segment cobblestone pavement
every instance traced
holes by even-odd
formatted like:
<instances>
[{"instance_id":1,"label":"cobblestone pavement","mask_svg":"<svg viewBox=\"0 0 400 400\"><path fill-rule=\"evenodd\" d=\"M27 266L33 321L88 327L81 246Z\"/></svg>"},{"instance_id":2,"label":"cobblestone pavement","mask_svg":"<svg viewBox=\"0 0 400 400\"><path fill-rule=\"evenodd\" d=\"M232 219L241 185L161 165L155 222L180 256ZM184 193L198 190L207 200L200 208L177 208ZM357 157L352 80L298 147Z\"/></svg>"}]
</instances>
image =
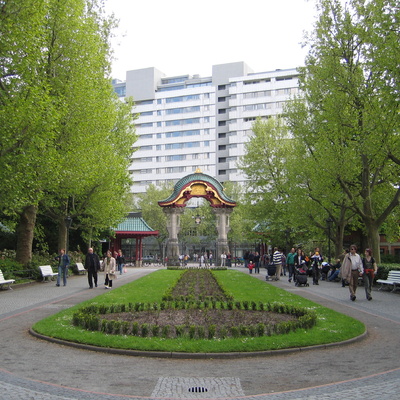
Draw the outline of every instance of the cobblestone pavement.
<instances>
[{"instance_id":1,"label":"cobblestone pavement","mask_svg":"<svg viewBox=\"0 0 400 400\"><path fill-rule=\"evenodd\" d=\"M19 399L50 400L63 399L102 400L123 398L172 399L274 399L393 399L399 397L400 379L400 352L398 334L400 323L399 293L373 290L373 301L366 301L362 287L358 287L356 302L350 302L348 288L343 288L337 283L321 282L319 286L302 287L298 288L288 283L285 277L280 281L271 283L343 313L358 318L367 325L368 335L362 340L345 345L257 357L230 359L167 359L108 354L63 346L34 338L27 331L37 321L62 309L104 293L101 286L89 291L86 276L74 276L69 279L67 287L56 287L55 282L37 283L21 287L15 286L13 291L0 290L0 344L2 348L2 360L0 370L0 399L9 400ZM117 287L154 271L150 268L129 268L128 273L119 277L114 283ZM252 274L255 279L265 279L265 271L258 275ZM236 268L244 272L244 268Z\"/></svg>"}]
</instances>

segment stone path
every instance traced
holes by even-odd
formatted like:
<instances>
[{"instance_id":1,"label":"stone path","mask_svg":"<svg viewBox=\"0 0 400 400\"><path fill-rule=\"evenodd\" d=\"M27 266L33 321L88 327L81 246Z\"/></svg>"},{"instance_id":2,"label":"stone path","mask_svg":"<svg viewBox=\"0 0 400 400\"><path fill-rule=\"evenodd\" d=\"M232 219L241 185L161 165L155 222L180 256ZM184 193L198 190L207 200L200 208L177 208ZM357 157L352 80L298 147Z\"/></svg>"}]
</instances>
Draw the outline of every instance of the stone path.
<instances>
[{"instance_id":1,"label":"stone path","mask_svg":"<svg viewBox=\"0 0 400 400\"><path fill-rule=\"evenodd\" d=\"M63 346L38 339L28 333L30 327L37 321L60 310L96 296L105 292L101 285L96 289L88 290L86 276L72 276L65 287L56 287L54 282L33 284L22 287L14 286L14 291L0 290L0 343L2 350L2 360L0 370L0 399L47 399L94 399L99 400L129 398L154 399L237 399L241 398L274 400L283 399L393 399L399 397L400 379L400 351L398 335L400 324L400 293L373 292L373 300L368 303L360 286L356 302L349 301L348 288L343 288L337 283L321 282L319 286L297 288L285 279L270 284L278 286L336 310L359 319L367 325L368 333L366 338L348 345L260 357L229 359L167 359L108 354ZM114 282L117 287L154 271L150 268L131 268ZM252 277L265 280L265 271ZM244 268L236 268L246 273Z\"/></svg>"}]
</instances>

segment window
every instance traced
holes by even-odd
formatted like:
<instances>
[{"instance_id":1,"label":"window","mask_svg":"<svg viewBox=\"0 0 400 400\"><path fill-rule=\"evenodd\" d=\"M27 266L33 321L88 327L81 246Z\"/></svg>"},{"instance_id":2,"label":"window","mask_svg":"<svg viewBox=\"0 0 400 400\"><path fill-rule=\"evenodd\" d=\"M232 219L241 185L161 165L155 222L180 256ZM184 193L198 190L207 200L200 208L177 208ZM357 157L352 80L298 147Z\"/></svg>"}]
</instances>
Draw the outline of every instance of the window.
<instances>
[{"instance_id":1,"label":"window","mask_svg":"<svg viewBox=\"0 0 400 400\"><path fill-rule=\"evenodd\" d=\"M226 175L226 170L219 170L218 173L220 175Z\"/></svg>"},{"instance_id":2,"label":"window","mask_svg":"<svg viewBox=\"0 0 400 400\"><path fill-rule=\"evenodd\" d=\"M188 148L196 147L200 147L200 143L198 142L185 142L183 143L174 143L166 144L165 146L165 150L174 150Z\"/></svg>"},{"instance_id":3,"label":"window","mask_svg":"<svg viewBox=\"0 0 400 400\"><path fill-rule=\"evenodd\" d=\"M181 161L186 160L186 155L173 155L169 156L166 156L166 161Z\"/></svg>"},{"instance_id":4,"label":"window","mask_svg":"<svg viewBox=\"0 0 400 400\"><path fill-rule=\"evenodd\" d=\"M200 111L200 106L194 106L190 107L178 108L170 109L166 110L166 114L169 115L174 114L178 114L192 112L196 112Z\"/></svg>"},{"instance_id":5,"label":"window","mask_svg":"<svg viewBox=\"0 0 400 400\"><path fill-rule=\"evenodd\" d=\"M226 126L226 121L219 121L218 124L218 126Z\"/></svg>"},{"instance_id":6,"label":"window","mask_svg":"<svg viewBox=\"0 0 400 400\"><path fill-rule=\"evenodd\" d=\"M138 101L137 100L136 105L149 105L153 104L153 100L144 100L142 101Z\"/></svg>"},{"instance_id":7,"label":"window","mask_svg":"<svg viewBox=\"0 0 400 400\"><path fill-rule=\"evenodd\" d=\"M157 127L161 127L162 125L163 124L159 121L158 123L157 121Z\"/></svg>"},{"instance_id":8,"label":"window","mask_svg":"<svg viewBox=\"0 0 400 400\"><path fill-rule=\"evenodd\" d=\"M191 119L176 120L166 121L166 126L170 126L181 125L189 124L200 123L200 118L189 118Z\"/></svg>"},{"instance_id":9,"label":"window","mask_svg":"<svg viewBox=\"0 0 400 400\"><path fill-rule=\"evenodd\" d=\"M186 171L186 167L182 166L178 166L180 167L167 167L166 169L166 173L173 173L184 172Z\"/></svg>"},{"instance_id":10,"label":"window","mask_svg":"<svg viewBox=\"0 0 400 400\"><path fill-rule=\"evenodd\" d=\"M152 139L153 137L153 135L151 134L142 134L144 135L140 135L140 139Z\"/></svg>"},{"instance_id":11,"label":"window","mask_svg":"<svg viewBox=\"0 0 400 400\"><path fill-rule=\"evenodd\" d=\"M208 117L204 117L204 123L209 123L210 121L210 117L206 116Z\"/></svg>"},{"instance_id":12,"label":"window","mask_svg":"<svg viewBox=\"0 0 400 400\"><path fill-rule=\"evenodd\" d=\"M119 87L115 87L114 90L119 97L124 97L126 94L126 88L125 86L121 86Z\"/></svg>"},{"instance_id":13,"label":"window","mask_svg":"<svg viewBox=\"0 0 400 400\"><path fill-rule=\"evenodd\" d=\"M173 78L163 78L162 80L162 84L171 84L175 83L184 82L190 77L186 75L184 76Z\"/></svg>"},{"instance_id":14,"label":"window","mask_svg":"<svg viewBox=\"0 0 400 400\"><path fill-rule=\"evenodd\" d=\"M156 150L161 150L161 145L156 145Z\"/></svg>"},{"instance_id":15,"label":"window","mask_svg":"<svg viewBox=\"0 0 400 400\"><path fill-rule=\"evenodd\" d=\"M198 87L211 86L212 84L212 82L210 81L206 82L196 83L191 84L187 84L186 88L193 88Z\"/></svg>"},{"instance_id":16,"label":"window","mask_svg":"<svg viewBox=\"0 0 400 400\"><path fill-rule=\"evenodd\" d=\"M225 109L219 109L218 112L218 114L225 114L227 110Z\"/></svg>"},{"instance_id":17,"label":"window","mask_svg":"<svg viewBox=\"0 0 400 400\"><path fill-rule=\"evenodd\" d=\"M183 85L175 85L177 86L165 87L159 87L158 90L160 92L171 91L176 90L180 90L185 88L185 86Z\"/></svg>"},{"instance_id":18,"label":"window","mask_svg":"<svg viewBox=\"0 0 400 400\"><path fill-rule=\"evenodd\" d=\"M147 111L145 112L140 112L140 116L152 116L153 114L153 112L151 111Z\"/></svg>"},{"instance_id":19,"label":"window","mask_svg":"<svg viewBox=\"0 0 400 400\"><path fill-rule=\"evenodd\" d=\"M139 125L143 128L148 127L152 127L153 125L153 123L143 123Z\"/></svg>"},{"instance_id":20,"label":"window","mask_svg":"<svg viewBox=\"0 0 400 400\"><path fill-rule=\"evenodd\" d=\"M282 81L291 80L295 78L295 76L286 76L282 77L278 77L277 76L276 81Z\"/></svg>"},{"instance_id":21,"label":"window","mask_svg":"<svg viewBox=\"0 0 400 400\"><path fill-rule=\"evenodd\" d=\"M184 137L191 136L200 135L200 130L187 130L185 131L180 131L166 132L165 137L166 135L166 138L180 137Z\"/></svg>"},{"instance_id":22,"label":"window","mask_svg":"<svg viewBox=\"0 0 400 400\"><path fill-rule=\"evenodd\" d=\"M149 145L147 146L140 146L140 150L147 151L148 151L152 150L153 146Z\"/></svg>"},{"instance_id":23,"label":"window","mask_svg":"<svg viewBox=\"0 0 400 400\"><path fill-rule=\"evenodd\" d=\"M225 90L226 89L226 85L218 85L218 90Z\"/></svg>"},{"instance_id":24,"label":"window","mask_svg":"<svg viewBox=\"0 0 400 400\"><path fill-rule=\"evenodd\" d=\"M218 97L218 102L225 102L226 101L226 97Z\"/></svg>"},{"instance_id":25,"label":"window","mask_svg":"<svg viewBox=\"0 0 400 400\"><path fill-rule=\"evenodd\" d=\"M162 134L161 133L157 133L157 136L156 134L157 139L161 139L162 138Z\"/></svg>"},{"instance_id":26,"label":"window","mask_svg":"<svg viewBox=\"0 0 400 400\"><path fill-rule=\"evenodd\" d=\"M221 151L226 150L226 145L220 145L217 147L219 148L217 149Z\"/></svg>"},{"instance_id":27,"label":"window","mask_svg":"<svg viewBox=\"0 0 400 400\"><path fill-rule=\"evenodd\" d=\"M205 147L209 147L210 145L210 141L204 141L204 145Z\"/></svg>"},{"instance_id":28,"label":"window","mask_svg":"<svg viewBox=\"0 0 400 400\"><path fill-rule=\"evenodd\" d=\"M157 99L157 104L162 104L162 99Z\"/></svg>"}]
</instances>

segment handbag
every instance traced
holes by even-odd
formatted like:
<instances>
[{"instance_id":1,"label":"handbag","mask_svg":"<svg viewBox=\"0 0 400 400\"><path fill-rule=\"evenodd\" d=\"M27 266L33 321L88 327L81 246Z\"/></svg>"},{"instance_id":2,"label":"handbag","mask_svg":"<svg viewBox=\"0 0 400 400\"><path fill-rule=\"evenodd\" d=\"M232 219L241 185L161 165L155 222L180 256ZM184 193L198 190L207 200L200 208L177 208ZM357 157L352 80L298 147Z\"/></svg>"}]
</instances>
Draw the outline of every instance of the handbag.
<instances>
[{"instance_id":1,"label":"handbag","mask_svg":"<svg viewBox=\"0 0 400 400\"><path fill-rule=\"evenodd\" d=\"M125 266L123 269L123 273L127 273L127 269Z\"/></svg>"}]
</instances>

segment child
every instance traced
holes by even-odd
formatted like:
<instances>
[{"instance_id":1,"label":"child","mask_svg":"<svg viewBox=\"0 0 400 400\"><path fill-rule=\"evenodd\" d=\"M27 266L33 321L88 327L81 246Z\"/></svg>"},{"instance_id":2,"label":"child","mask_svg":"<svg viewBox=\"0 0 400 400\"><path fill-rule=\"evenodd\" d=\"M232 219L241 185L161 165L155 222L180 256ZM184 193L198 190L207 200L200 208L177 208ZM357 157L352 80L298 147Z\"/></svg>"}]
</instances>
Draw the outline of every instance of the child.
<instances>
[{"instance_id":1,"label":"child","mask_svg":"<svg viewBox=\"0 0 400 400\"><path fill-rule=\"evenodd\" d=\"M254 261L250 260L252 261L249 261L248 265L249 273L251 274L253 269L255 266Z\"/></svg>"}]
</instances>

